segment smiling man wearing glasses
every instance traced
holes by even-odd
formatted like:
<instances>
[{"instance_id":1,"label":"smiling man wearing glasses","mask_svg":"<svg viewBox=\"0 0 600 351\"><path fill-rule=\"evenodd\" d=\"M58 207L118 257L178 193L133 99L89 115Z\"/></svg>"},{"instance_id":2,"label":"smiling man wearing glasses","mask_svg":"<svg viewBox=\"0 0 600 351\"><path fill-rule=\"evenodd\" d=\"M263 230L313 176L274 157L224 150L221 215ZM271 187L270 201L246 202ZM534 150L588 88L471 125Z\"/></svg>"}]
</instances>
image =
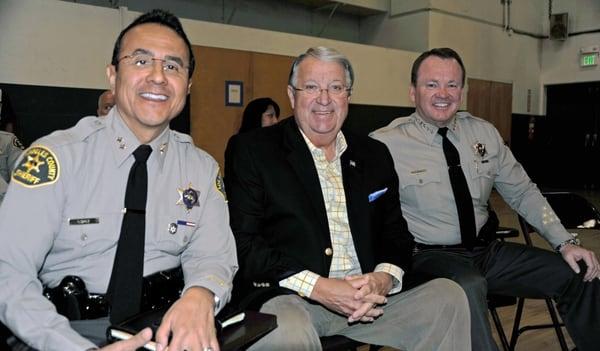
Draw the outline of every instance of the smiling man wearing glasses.
<instances>
[{"instance_id":1,"label":"smiling man wearing glasses","mask_svg":"<svg viewBox=\"0 0 600 351\"><path fill-rule=\"evenodd\" d=\"M457 285L447 279L438 279L419 286L408 276L413 242L402 215L398 195L398 183L391 157L383 144L368 138L356 136L341 129L347 115L354 77L351 63L334 49L319 47L310 49L295 60L289 78L288 95L295 115L275 125L236 135L230 141L225 167L232 226L240 259L240 269L234 289L234 297L241 305L277 315L278 328L252 346L249 350L321 350L319 337L339 334L366 343L391 346L405 350L470 350L468 310L464 293Z\"/></svg>"},{"instance_id":2,"label":"smiling man wearing glasses","mask_svg":"<svg viewBox=\"0 0 600 351\"><path fill-rule=\"evenodd\" d=\"M228 211L217 164L209 155L194 146L191 137L168 129L169 123L184 107L194 69L194 59L190 44L178 19L165 11L154 10L139 17L122 32L117 40L107 74L116 103L105 118L86 117L70 130L56 132L35 142L17 164L0 215L0 320L16 334L10 343L14 349L61 350L87 350L102 346L105 351L135 350L151 339L149 330L142 332L135 339L106 346L106 330L109 324L117 324L168 299L173 303L165 315L155 337L159 350L219 350L213 318L229 299L232 279L237 267L234 240L228 224Z\"/></svg>"}]
</instances>

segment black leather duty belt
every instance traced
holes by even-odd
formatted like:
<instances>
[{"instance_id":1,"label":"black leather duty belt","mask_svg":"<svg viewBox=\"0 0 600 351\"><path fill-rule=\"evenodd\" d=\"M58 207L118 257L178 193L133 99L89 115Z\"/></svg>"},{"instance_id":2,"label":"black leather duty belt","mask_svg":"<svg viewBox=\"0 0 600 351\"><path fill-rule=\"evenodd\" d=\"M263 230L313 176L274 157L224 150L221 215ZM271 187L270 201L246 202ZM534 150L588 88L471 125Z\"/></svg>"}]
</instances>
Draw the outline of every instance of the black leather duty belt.
<instances>
[{"instance_id":1,"label":"black leather duty belt","mask_svg":"<svg viewBox=\"0 0 600 351\"><path fill-rule=\"evenodd\" d=\"M418 253L423 251L432 250L468 250L465 246L461 244L451 245L430 245L419 243L415 243L414 250L413 248L413 253ZM481 240L477 240L473 248L487 247L491 243L486 241Z\"/></svg>"},{"instance_id":2,"label":"black leather duty belt","mask_svg":"<svg viewBox=\"0 0 600 351\"><path fill-rule=\"evenodd\" d=\"M451 245L430 245L419 243L415 243L414 249L416 249L414 251L418 252L428 250L434 250L453 249L466 249L466 247L461 244Z\"/></svg>"},{"instance_id":3,"label":"black leather duty belt","mask_svg":"<svg viewBox=\"0 0 600 351\"><path fill-rule=\"evenodd\" d=\"M88 292L84 282L80 277L74 276L65 276L57 287L51 288L46 287L43 293L55 306L58 313L66 317L70 320L76 320L95 319L108 316L110 309L110 305L108 297L104 294L97 294ZM183 278L183 273L181 267L178 267L168 270L157 272L143 278L142 301L141 311L154 310L171 304L179 298L184 285Z\"/></svg>"}]
</instances>

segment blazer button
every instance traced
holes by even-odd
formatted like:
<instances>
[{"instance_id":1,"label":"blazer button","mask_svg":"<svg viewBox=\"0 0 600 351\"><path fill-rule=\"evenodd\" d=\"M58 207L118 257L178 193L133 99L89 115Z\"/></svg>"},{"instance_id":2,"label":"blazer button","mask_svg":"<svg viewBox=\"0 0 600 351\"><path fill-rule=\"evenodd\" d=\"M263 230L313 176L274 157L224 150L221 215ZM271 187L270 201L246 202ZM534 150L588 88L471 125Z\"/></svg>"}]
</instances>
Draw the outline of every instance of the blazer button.
<instances>
[{"instance_id":1,"label":"blazer button","mask_svg":"<svg viewBox=\"0 0 600 351\"><path fill-rule=\"evenodd\" d=\"M332 249L328 247L328 248L325 249L325 255L330 256L332 255L333 251Z\"/></svg>"}]
</instances>

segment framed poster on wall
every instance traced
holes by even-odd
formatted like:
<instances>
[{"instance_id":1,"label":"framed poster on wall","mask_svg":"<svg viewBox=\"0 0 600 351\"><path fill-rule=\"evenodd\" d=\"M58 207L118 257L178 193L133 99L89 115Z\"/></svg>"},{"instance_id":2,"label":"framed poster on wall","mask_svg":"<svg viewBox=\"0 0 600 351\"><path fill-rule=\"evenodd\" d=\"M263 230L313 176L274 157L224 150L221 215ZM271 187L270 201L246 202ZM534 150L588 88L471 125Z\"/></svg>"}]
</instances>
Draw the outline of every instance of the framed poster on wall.
<instances>
[{"instance_id":1,"label":"framed poster on wall","mask_svg":"<svg viewBox=\"0 0 600 351\"><path fill-rule=\"evenodd\" d=\"M239 106L239 107L243 106L243 81L225 81L225 105L228 106Z\"/></svg>"}]
</instances>

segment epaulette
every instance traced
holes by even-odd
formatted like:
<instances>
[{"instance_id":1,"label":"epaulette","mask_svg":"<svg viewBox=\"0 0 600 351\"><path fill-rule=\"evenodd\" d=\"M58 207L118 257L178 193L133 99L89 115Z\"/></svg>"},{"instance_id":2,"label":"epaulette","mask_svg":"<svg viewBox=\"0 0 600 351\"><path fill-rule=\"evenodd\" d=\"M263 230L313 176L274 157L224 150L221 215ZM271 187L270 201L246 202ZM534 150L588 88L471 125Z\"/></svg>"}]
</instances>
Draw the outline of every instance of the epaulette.
<instances>
[{"instance_id":1,"label":"epaulette","mask_svg":"<svg viewBox=\"0 0 600 351\"><path fill-rule=\"evenodd\" d=\"M17 183L28 188L32 188L50 185L55 183L60 178L61 170L60 162L56 152L62 147L72 144L82 142L92 135L105 128L105 120L94 116L83 117L73 128L65 130L56 131L34 142L24 153L20 161L13 171L11 178L13 182Z\"/></svg>"},{"instance_id":2,"label":"epaulette","mask_svg":"<svg viewBox=\"0 0 600 351\"><path fill-rule=\"evenodd\" d=\"M456 112L456 119L470 119L487 124L493 125L492 123L482 118L475 116L466 111Z\"/></svg>"},{"instance_id":3,"label":"epaulette","mask_svg":"<svg viewBox=\"0 0 600 351\"><path fill-rule=\"evenodd\" d=\"M412 116L407 116L403 117L400 117L395 119L387 125L372 132L368 135L373 135L379 133L384 133L393 129L399 126L410 123L412 120Z\"/></svg>"},{"instance_id":4,"label":"epaulette","mask_svg":"<svg viewBox=\"0 0 600 351\"><path fill-rule=\"evenodd\" d=\"M0 131L0 142L3 146L11 143L16 137L12 133L4 131Z\"/></svg>"},{"instance_id":5,"label":"epaulette","mask_svg":"<svg viewBox=\"0 0 600 351\"><path fill-rule=\"evenodd\" d=\"M96 133L106 127L105 119L94 116L83 117L74 127L64 130L56 131L39 140L40 143L44 143L47 141L56 146L66 145L86 140L88 137Z\"/></svg>"},{"instance_id":6,"label":"epaulette","mask_svg":"<svg viewBox=\"0 0 600 351\"><path fill-rule=\"evenodd\" d=\"M469 112L465 111L460 111L455 113L455 118L460 119L471 118L475 118L477 119L479 117L476 117L470 114Z\"/></svg>"},{"instance_id":7,"label":"epaulette","mask_svg":"<svg viewBox=\"0 0 600 351\"><path fill-rule=\"evenodd\" d=\"M187 134L172 130L171 129L172 136L175 141L181 143L189 143L193 144L193 140L191 136Z\"/></svg>"},{"instance_id":8,"label":"epaulette","mask_svg":"<svg viewBox=\"0 0 600 351\"><path fill-rule=\"evenodd\" d=\"M171 130L171 136L173 141L177 143L184 144L188 144L183 146L191 149L189 150L194 150L193 154L199 157L199 159L203 159L216 164L216 162L212 156L208 153L195 145L193 139L190 135L183 133L177 131Z\"/></svg>"}]
</instances>

